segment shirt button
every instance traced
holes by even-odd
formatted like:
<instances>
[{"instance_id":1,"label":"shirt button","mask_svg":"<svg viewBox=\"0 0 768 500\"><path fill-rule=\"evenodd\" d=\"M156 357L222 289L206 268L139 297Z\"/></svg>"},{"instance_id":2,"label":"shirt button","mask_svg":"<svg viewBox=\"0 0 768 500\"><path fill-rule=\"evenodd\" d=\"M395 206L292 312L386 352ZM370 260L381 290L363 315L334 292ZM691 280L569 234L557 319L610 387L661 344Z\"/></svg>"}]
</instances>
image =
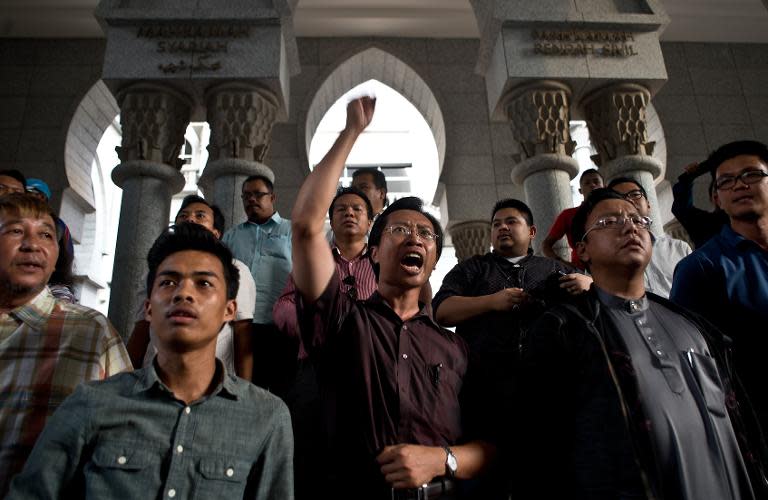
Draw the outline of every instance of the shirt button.
<instances>
[{"instance_id":1,"label":"shirt button","mask_svg":"<svg viewBox=\"0 0 768 500\"><path fill-rule=\"evenodd\" d=\"M234 475L234 471L233 468L228 468L225 473L227 477L232 477Z\"/></svg>"},{"instance_id":2,"label":"shirt button","mask_svg":"<svg viewBox=\"0 0 768 500\"><path fill-rule=\"evenodd\" d=\"M191 409L188 405L184 410L185 414L189 414L191 413Z\"/></svg>"},{"instance_id":3,"label":"shirt button","mask_svg":"<svg viewBox=\"0 0 768 500\"><path fill-rule=\"evenodd\" d=\"M408 359L408 355L405 353L403 353L402 356L403 359Z\"/></svg>"},{"instance_id":4,"label":"shirt button","mask_svg":"<svg viewBox=\"0 0 768 500\"><path fill-rule=\"evenodd\" d=\"M124 456L119 456L117 459L117 463L121 465L123 465L127 462L127 458Z\"/></svg>"},{"instance_id":5,"label":"shirt button","mask_svg":"<svg viewBox=\"0 0 768 500\"><path fill-rule=\"evenodd\" d=\"M169 498L174 498L176 495L176 490L174 489L169 489L167 494Z\"/></svg>"},{"instance_id":6,"label":"shirt button","mask_svg":"<svg viewBox=\"0 0 768 500\"><path fill-rule=\"evenodd\" d=\"M408 329L407 325L403 325L402 330L406 330Z\"/></svg>"},{"instance_id":7,"label":"shirt button","mask_svg":"<svg viewBox=\"0 0 768 500\"><path fill-rule=\"evenodd\" d=\"M178 445L176 449L179 454L181 454L182 453L184 449L182 445Z\"/></svg>"}]
</instances>

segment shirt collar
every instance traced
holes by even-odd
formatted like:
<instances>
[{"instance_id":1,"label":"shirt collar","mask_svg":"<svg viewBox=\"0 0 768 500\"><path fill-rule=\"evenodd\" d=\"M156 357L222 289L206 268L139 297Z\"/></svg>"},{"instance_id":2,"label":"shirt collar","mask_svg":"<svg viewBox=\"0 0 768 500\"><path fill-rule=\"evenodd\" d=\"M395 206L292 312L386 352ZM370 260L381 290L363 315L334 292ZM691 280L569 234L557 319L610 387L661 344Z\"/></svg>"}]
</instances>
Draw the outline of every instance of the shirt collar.
<instances>
[{"instance_id":1,"label":"shirt collar","mask_svg":"<svg viewBox=\"0 0 768 500\"><path fill-rule=\"evenodd\" d=\"M54 308L56 303L55 299L46 286L42 291L29 302L18 307L9 312L9 315L31 327L36 330L42 330L44 327Z\"/></svg>"},{"instance_id":2,"label":"shirt collar","mask_svg":"<svg viewBox=\"0 0 768 500\"><path fill-rule=\"evenodd\" d=\"M594 288L599 301L607 307L613 309L619 309L630 313L634 313L647 310L648 306L648 300L646 295L644 295L640 298L635 300L627 299L614 295L606 291L595 285Z\"/></svg>"},{"instance_id":3,"label":"shirt collar","mask_svg":"<svg viewBox=\"0 0 768 500\"><path fill-rule=\"evenodd\" d=\"M235 375L227 373L226 369L223 363L217 357L216 361L216 376L221 379L215 389L205 398L216 396L222 393L236 400L243 396L247 384L240 383ZM156 388L170 395L172 392L162 381L159 377L155 368L156 355L154 360L146 367L134 372L137 378L133 393L146 392Z\"/></svg>"},{"instance_id":4,"label":"shirt collar","mask_svg":"<svg viewBox=\"0 0 768 500\"><path fill-rule=\"evenodd\" d=\"M275 211L271 217L266 221L262 224L258 224L249 220L245 222L248 224L252 224L256 226L262 226L270 224L275 224L279 225L282 221L283 220L277 211Z\"/></svg>"},{"instance_id":5,"label":"shirt collar","mask_svg":"<svg viewBox=\"0 0 768 500\"><path fill-rule=\"evenodd\" d=\"M759 248L759 245L743 236L735 231L729 224L724 224L720 232L720 237L724 240L726 244L734 248L745 247L745 246L754 245Z\"/></svg>"},{"instance_id":6,"label":"shirt collar","mask_svg":"<svg viewBox=\"0 0 768 500\"><path fill-rule=\"evenodd\" d=\"M432 308L430 303L423 304L420 302L420 309L417 313L407 321L417 320L415 319L425 320L439 330L443 328L434 320L433 315ZM375 307L384 309L401 323L404 322L394 311L379 293L377 289L365 302L374 305Z\"/></svg>"},{"instance_id":7,"label":"shirt collar","mask_svg":"<svg viewBox=\"0 0 768 500\"><path fill-rule=\"evenodd\" d=\"M342 256L340 250L336 244L335 245L335 239L331 244L332 252L335 258L347 260ZM368 246L366 243L362 252L358 256L351 258L353 259L348 259L349 262L355 261L367 256L368 250Z\"/></svg>"}]
</instances>

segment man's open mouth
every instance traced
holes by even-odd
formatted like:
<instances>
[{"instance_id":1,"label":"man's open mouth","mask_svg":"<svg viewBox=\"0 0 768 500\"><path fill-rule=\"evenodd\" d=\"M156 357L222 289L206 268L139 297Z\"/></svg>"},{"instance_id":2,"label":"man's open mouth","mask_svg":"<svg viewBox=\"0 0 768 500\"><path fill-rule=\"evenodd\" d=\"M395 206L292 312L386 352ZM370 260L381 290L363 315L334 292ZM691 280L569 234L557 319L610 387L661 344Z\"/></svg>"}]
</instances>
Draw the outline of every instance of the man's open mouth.
<instances>
[{"instance_id":1,"label":"man's open mouth","mask_svg":"<svg viewBox=\"0 0 768 500\"><path fill-rule=\"evenodd\" d=\"M401 260L401 266L408 272L412 274L417 274L420 272L424 262L424 257L420 254L416 252L409 252L404 255Z\"/></svg>"}]
</instances>

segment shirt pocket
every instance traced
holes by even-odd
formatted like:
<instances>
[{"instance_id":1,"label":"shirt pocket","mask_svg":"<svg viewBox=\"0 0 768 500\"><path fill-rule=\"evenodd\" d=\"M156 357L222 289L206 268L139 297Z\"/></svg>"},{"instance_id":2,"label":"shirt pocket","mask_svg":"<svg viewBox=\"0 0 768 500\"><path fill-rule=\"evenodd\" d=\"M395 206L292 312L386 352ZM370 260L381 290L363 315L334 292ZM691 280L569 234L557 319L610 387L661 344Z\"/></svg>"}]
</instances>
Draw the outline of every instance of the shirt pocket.
<instances>
[{"instance_id":1,"label":"shirt pocket","mask_svg":"<svg viewBox=\"0 0 768 500\"><path fill-rule=\"evenodd\" d=\"M283 234L269 234L264 241L263 250L264 254L275 258L286 259L290 260L290 240L289 235Z\"/></svg>"},{"instance_id":2,"label":"shirt pocket","mask_svg":"<svg viewBox=\"0 0 768 500\"><path fill-rule=\"evenodd\" d=\"M722 418L726 416L727 412L725 404L725 394L723 390L723 384L719 374L715 360L708 356L693 352L685 352L681 355L687 356L693 373L705 404L711 415Z\"/></svg>"},{"instance_id":3,"label":"shirt pocket","mask_svg":"<svg viewBox=\"0 0 768 500\"><path fill-rule=\"evenodd\" d=\"M212 498L243 498L250 470L251 463L247 461L233 457L202 457L197 464L198 475L195 486L193 498L205 499Z\"/></svg>"},{"instance_id":4,"label":"shirt pocket","mask_svg":"<svg viewBox=\"0 0 768 500\"><path fill-rule=\"evenodd\" d=\"M423 394L416 394L416 399L423 407L423 415L431 418L435 415L442 416L429 424L437 433L444 436L452 436L460 427L460 420L461 414L459 402L459 395L462 385L462 378L449 363L432 361L419 370L422 381L418 386Z\"/></svg>"},{"instance_id":5,"label":"shirt pocket","mask_svg":"<svg viewBox=\"0 0 768 500\"><path fill-rule=\"evenodd\" d=\"M87 498L120 498L126 496L126 492L139 493L138 487L142 492L159 487L160 456L139 445L122 445L110 444L106 445L97 445L93 453L91 460L84 468L84 472L86 484Z\"/></svg>"}]
</instances>

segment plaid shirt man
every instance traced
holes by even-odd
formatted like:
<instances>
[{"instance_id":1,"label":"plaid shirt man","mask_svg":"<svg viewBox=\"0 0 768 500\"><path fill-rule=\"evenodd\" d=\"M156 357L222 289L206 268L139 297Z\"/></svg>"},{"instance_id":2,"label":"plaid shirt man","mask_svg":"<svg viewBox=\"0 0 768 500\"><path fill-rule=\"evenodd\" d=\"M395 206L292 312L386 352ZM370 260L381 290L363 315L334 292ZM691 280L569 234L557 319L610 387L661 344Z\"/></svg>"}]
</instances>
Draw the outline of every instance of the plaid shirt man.
<instances>
[{"instance_id":1,"label":"plaid shirt man","mask_svg":"<svg viewBox=\"0 0 768 500\"><path fill-rule=\"evenodd\" d=\"M83 306L57 301L46 287L31 301L5 314L0 314L0 496L4 495L13 476L21 470L48 418L80 382L103 379L111 375L129 370L131 366L129 357L119 336L105 317L96 311Z\"/></svg>"}]
</instances>

